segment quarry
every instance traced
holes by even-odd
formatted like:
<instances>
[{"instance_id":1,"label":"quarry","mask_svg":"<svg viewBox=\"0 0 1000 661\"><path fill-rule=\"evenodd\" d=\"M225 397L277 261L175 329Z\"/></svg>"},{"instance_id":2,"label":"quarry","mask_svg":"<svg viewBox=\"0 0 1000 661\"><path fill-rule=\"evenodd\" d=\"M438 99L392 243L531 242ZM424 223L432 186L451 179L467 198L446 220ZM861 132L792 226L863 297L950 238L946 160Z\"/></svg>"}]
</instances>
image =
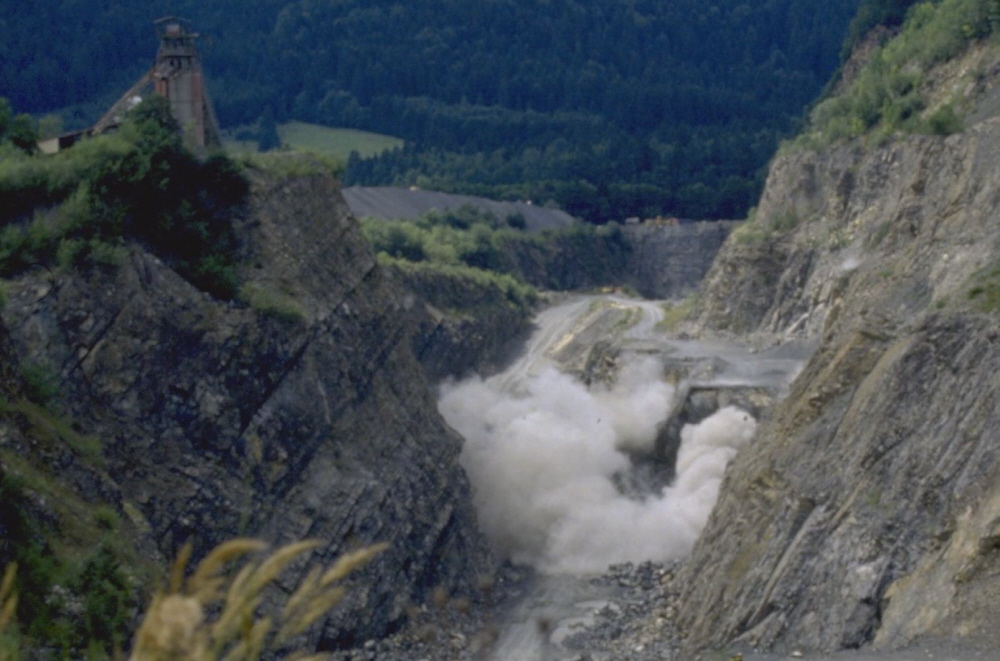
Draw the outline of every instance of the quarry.
<instances>
[{"instance_id":1,"label":"quarry","mask_svg":"<svg viewBox=\"0 0 1000 661\"><path fill-rule=\"evenodd\" d=\"M78 268L27 268L4 280L0 330L0 495L0 566L18 555L15 540L30 529L45 553L55 553L51 538L82 547L107 534L132 557L136 593L141 574L163 572L188 542L197 560L231 539L258 538L273 546L317 540L262 596L260 612L275 613L313 572L359 550L387 545L344 580L343 600L273 655L299 649L340 659L649 660L883 659L889 661L992 658L1000 637L1000 336L997 259L1000 249L1000 49L984 39L928 69L924 80L929 118L946 105L963 121L956 131L892 131L823 142L814 134L784 146L769 165L766 188L748 220L611 227L501 248L492 256L541 293L518 297L492 280L465 280L377 255L335 174L321 167L270 169L245 163L246 199L232 214L239 293L226 298L198 287L148 241L121 240L114 263Z\"/></svg>"}]
</instances>

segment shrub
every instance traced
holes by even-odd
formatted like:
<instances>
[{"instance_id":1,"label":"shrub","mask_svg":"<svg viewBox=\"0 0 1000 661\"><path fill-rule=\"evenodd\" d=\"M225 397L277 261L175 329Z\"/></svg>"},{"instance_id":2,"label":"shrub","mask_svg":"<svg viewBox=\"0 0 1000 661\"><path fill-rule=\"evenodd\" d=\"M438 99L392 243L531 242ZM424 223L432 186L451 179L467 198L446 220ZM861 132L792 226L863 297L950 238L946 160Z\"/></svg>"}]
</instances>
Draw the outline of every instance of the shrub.
<instances>
[{"instance_id":1,"label":"shrub","mask_svg":"<svg viewBox=\"0 0 1000 661\"><path fill-rule=\"evenodd\" d=\"M927 128L930 133L937 135L948 135L963 131L963 123L951 104L945 104L931 115L927 121Z\"/></svg>"},{"instance_id":2,"label":"shrub","mask_svg":"<svg viewBox=\"0 0 1000 661\"><path fill-rule=\"evenodd\" d=\"M482 303L490 304L503 303L526 311L537 303L538 295L533 287L509 275L462 265L442 264L427 262L412 262L392 258L382 254L379 259L382 264L399 271L408 279L415 281L418 290L430 293L431 302L436 306L458 310L470 308ZM433 281L448 281L451 286L428 284Z\"/></svg>"},{"instance_id":3,"label":"shrub","mask_svg":"<svg viewBox=\"0 0 1000 661\"><path fill-rule=\"evenodd\" d=\"M340 177L343 173L343 164L333 157L327 154L295 150L273 150L265 152L246 153L239 156L239 161L244 167L256 170L278 179L285 179L318 175Z\"/></svg>"},{"instance_id":4,"label":"shrub","mask_svg":"<svg viewBox=\"0 0 1000 661\"><path fill-rule=\"evenodd\" d=\"M287 321L302 321L305 317L305 310L292 296L257 283L248 283L240 288L238 298L252 308L262 314L270 316Z\"/></svg>"},{"instance_id":5,"label":"shrub","mask_svg":"<svg viewBox=\"0 0 1000 661\"><path fill-rule=\"evenodd\" d=\"M0 97L0 144L8 144L26 153L35 152L38 135L35 122L31 116L26 114L14 115L13 110L6 98Z\"/></svg>"},{"instance_id":6,"label":"shrub","mask_svg":"<svg viewBox=\"0 0 1000 661\"><path fill-rule=\"evenodd\" d=\"M38 405L44 406L49 404L55 399L59 392L59 381L58 374L49 366L30 361L23 361L20 366L21 373L25 395L30 401Z\"/></svg>"},{"instance_id":7,"label":"shrub","mask_svg":"<svg viewBox=\"0 0 1000 661\"><path fill-rule=\"evenodd\" d=\"M232 216L241 207L249 191L249 183L237 165L218 153L201 161L184 148L166 101L154 95L138 105L117 133L84 140L70 149L53 156L14 155L0 160L0 223L7 222L0 233L0 275L10 275L39 263L78 267L88 263L104 266L116 264L122 255L116 248L125 236L142 242L195 285L219 297L231 298L236 292L235 269L238 242L232 227ZM57 213L35 213L36 208L62 203Z\"/></svg>"}]
</instances>

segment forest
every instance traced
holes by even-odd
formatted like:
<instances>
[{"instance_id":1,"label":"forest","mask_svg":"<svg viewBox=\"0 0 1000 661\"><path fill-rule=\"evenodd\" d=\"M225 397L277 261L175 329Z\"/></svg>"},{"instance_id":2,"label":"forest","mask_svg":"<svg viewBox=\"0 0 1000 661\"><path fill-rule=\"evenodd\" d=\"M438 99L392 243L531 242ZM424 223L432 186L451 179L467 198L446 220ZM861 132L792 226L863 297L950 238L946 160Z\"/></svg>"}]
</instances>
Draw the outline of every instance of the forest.
<instances>
[{"instance_id":1,"label":"forest","mask_svg":"<svg viewBox=\"0 0 1000 661\"><path fill-rule=\"evenodd\" d=\"M0 91L18 112L61 117L47 126L87 126L150 66L157 45L152 21L170 13L188 18L199 33L211 95L224 128L297 120L373 131L403 138L407 146L372 158L353 157L347 165L344 184L395 184L555 204L592 222L661 215L700 218L742 218L760 193L766 165L781 139L795 133L805 112L840 64L845 37L863 31L865 21L890 19L911 3L889 0L660 1L644 0L485 0L477 3L418 0L219 0L210 4L183 0L138 3L39 0L28 13L7 2L0 10Z\"/></svg>"}]
</instances>

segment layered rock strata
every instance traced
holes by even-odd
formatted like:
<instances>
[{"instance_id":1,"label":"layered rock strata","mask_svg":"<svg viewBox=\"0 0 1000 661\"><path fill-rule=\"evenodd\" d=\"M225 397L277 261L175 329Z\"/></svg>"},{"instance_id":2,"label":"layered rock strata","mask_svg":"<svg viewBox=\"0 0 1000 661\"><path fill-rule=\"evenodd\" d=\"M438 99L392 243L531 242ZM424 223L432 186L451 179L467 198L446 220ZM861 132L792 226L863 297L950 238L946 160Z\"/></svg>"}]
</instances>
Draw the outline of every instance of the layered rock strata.
<instances>
[{"instance_id":1,"label":"layered rock strata","mask_svg":"<svg viewBox=\"0 0 1000 661\"><path fill-rule=\"evenodd\" d=\"M1000 620L994 605L999 597L997 525L1000 518L1000 326L996 312L984 307L1000 245L1000 118L984 119L951 136L906 136L876 147L853 143L821 153L800 151L776 158L754 223L734 232L710 271L699 304L702 330L819 339L819 348L787 397L760 426L755 442L733 460L713 515L681 577L681 620L688 652L735 643L780 651L903 646L922 636L960 636L997 642Z\"/></svg>"},{"instance_id":2,"label":"layered rock strata","mask_svg":"<svg viewBox=\"0 0 1000 661\"><path fill-rule=\"evenodd\" d=\"M331 178L315 177L254 181L249 210L240 229L252 306L221 302L200 292L139 246L130 247L126 261L108 272L29 274L7 284L8 302L2 317L19 358L56 374L58 406L85 432L102 440L105 471L119 493L111 504L147 531L161 557L171 557L188 540L195 541L196 555L233 536L260 536L277 544L309 537L323 541L308 563L330 563L341 553L379 541L391 547L352 582L347 602L313 638L319 648L347 644L383 634L399 624L407 607L438 587L457 593L473 594L479 574L491 571L490 557L477 532L466 479L456 460L461 441L440 419L422 370L412 354L407 299L383 274Z\"/></svg>"}]
</instances>

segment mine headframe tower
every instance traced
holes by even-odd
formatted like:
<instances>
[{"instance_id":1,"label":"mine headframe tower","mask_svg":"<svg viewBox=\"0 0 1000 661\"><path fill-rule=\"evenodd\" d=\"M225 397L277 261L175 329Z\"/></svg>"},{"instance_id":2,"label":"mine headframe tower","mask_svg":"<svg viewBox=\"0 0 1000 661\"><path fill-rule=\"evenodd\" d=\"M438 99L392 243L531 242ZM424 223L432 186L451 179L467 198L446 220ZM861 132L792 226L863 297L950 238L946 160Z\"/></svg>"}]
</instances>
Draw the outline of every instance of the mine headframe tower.
<instances>
[{"instance_id":1,"label":"mine headframe tower","mask_svg":"<svg viewBox=\"0 0 1000 661\"><path fill-rule=\"evenodd\" d=\"M200 148L219 145L221 141L218 123L207 92L199 54L195 43L200 35L188 29L189 20L168 16L155 21L160 43L155 63L151 70L142 76L105 114L91 130L93 134L101 133L119 124L126 111L151 87L155 94L165 97L169 102L172 113L184 132L186 141L193 147Z\"/></svg>"}]
</instances>

